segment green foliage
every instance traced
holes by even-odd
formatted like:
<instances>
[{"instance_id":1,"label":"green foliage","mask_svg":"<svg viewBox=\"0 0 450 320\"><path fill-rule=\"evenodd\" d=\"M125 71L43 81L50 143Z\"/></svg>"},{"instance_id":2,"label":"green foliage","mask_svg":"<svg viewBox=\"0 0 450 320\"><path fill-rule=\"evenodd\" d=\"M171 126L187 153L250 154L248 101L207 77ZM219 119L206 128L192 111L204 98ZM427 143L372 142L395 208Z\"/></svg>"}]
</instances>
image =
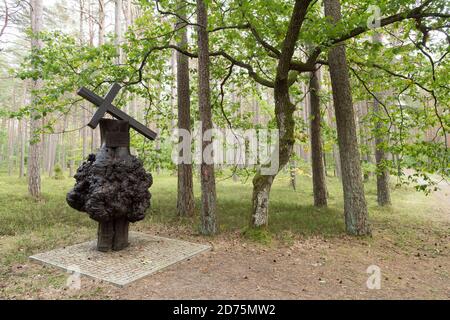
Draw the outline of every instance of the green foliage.
<instances>
[{"instance_id":1,"label":"green foliage","mask_svg":"<svg viewBox=\"0 0 450 320\"><path fill-rule=\"evenodd\" d=\"M140 15L126 32L122 48L124 59L120 65L116 64L117 52L113 42L114 37L109 35L104 45L96 47L81 44L74 36L60 31L51 31L33 35L28 30L27 37L38 37L43 43L42 49L32 51L12 74L21 79L42 80L42 87L34 92L36 97L31 104L12 110L6 105L6 95L0 92L0 114L20 118L30 115L32 109L36 119L46 118L42 131L47 133L54 132L58 117L82 106L80 98L73 93L81 86L86 86L103 95L111 82L120 82L124 88L114 102L122 109L138 97L141 102L139 112L142 116L139 120L158 127L160 139L158 148L137 135L132 138L132 144L148 168L174 169L171 159L170 132L176 121L175 111L176 99L172 94L175 78L170 62L172 51L167 46L178 42L180 34L173 29L177 20L174 14L162 14L155 9L155 2L140 1ZM448 44L438 37L430 37L423 45L424 36L418 29L418 21L405 20L377 30L387 39L382 43L375 43L368 38L374 31L369 31L346 42L349 64L352 69L352 89L355 100L372 101L371 93L383 94L383 113L376 115L371 111L362 124L371 130L364 133L369 142L378 134L389 138L383 148L397 159L386 164L393 173L409 167L420 174L436 173L448 178L448 149L446 142L450 128L448 77ZM234 0L223 2L208 1L208 26L211 52L225 52L241 63L250 66L255 74L270 81L275 79L278 60L274 51L281 51L293 6L291 2L275 0ZM218 127L255 128L253 111L241 112L241 106L257 101L262 117L266 118L268 128L276 128L274 106L267 94L271 90L253 82L246 69L232 64L219 54L212 54L210 63L213 121ZM310 6L300 34L294 59L299 61L304 60L314 46L321 45L322 52L318 59L326 60L328 47L332 41L359 27L364 28L373 12L367 10L373 1L343 0L342 5L343 19L334 27L323 15L323 9L320 2L315 2ZM376 2L383 16L407 12L418 5L414 0ZM308 80L308 75L291 72L290 77L297 79L290 88L291 100L300 112L306 92L302 92L300 84ZM197 104L197 72L191 63L191 89L192 125L199 120ZM296 113L295 139L299 143L308 143L308 124ZM336 131L324 123L323 127L325 151L330 152L336 141ZM178 0L157 1L159 11L177 12ZM448 29L440 19L425 18L423 22L438 33ZM446 4L444 0L433 0L427 7L428 12L443 12ZM195 6L188 3L184 9L189 20L195 25ZM186 50L196 55L196 33L192 32L190 42ZM330 100L330 92L320 92L324 105ZM32 141L38 141L40 132L34 132ZM361 152L366 153L371 147L362 145ZM428 134L438 128L433 138ZM245 175L250 171L238 170ZM367 170L373 172L373 168L365 166ZM192 30L194 26L183 26ZM430 56L436 63L430 63Z\"/></svg>"},{"instance_id":2,"label":"green foliage","mask_svg":"<svg viewBox=\"0 0 450 320\"><path fill-rule=\"evenodd\" d=\"M245 238L265 245L269 245L270 244L272 240L272 236L268 230L263 228L246 228L242 233Z\"/></svg>"},{"instance_id":3,"label":"green foliage","mask_svg":"<svg viewBox=\"0 0 450 320\"><path fill-rule=\"evenodd\" d=\"M54 174L53 178L57 180L60 180L65 179L64 173L63 173L62 169L58 163L56 166L55 164L54 170Z\"/></svg>"}]
</instances>

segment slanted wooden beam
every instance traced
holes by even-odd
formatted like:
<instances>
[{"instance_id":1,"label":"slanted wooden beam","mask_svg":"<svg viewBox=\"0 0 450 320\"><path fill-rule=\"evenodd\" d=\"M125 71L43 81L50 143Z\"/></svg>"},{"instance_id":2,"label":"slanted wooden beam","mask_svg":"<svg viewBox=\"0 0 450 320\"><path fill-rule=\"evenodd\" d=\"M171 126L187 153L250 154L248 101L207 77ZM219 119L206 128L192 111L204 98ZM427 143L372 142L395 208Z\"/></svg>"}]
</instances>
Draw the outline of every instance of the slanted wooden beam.
<instances>
[{"instance_id":1,"label":"slanted wooden beam","mask_svg":"<svg viewBox=\"0 0 450 320\"><path fill-rule=\"evenodd\" d=\"M151 130L144 125L137 121L121 110L116 107L111 103L107 103L106 102L104 106L105 99L104 99L85 87L81 87L78 91L77 94L92 103L98 107L102 106L102 108L106 105L106 111L99 110L95 113L93 118L88 125L92 128L91 121L94 126L95 122L92 121L96 119L98 111L103 117L105 111L119 120L125 120L129 122L131 128L132 128L144 136L151 140L155 140L157 133ZM113 92L114 84L106 96L107 98L110 93L113 98L117 93L113 96L115 88ZM120 91L120 86L118 85ZM93 128L97 127L95 125Z\"/></svg>"}]
</instances>

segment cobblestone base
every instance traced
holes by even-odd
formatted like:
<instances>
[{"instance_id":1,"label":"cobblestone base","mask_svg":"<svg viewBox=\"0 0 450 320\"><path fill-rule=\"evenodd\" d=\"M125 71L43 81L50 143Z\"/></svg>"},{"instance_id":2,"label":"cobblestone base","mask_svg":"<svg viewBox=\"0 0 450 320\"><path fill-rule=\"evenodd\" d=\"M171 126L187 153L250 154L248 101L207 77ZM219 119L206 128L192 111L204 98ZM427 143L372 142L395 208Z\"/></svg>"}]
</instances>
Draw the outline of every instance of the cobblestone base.
<instances>
[{"instance_id":1,"label":"cobblestone base","mask_svg":"<svg viewBox=\"0 0 450 320\"><path fill-rule=\"evenodd\" d=\"M173 264L191 257L202 252L209 250L210 246L192 243L184 241L149 235L137 232L130 232L129 237L130 245L123 250L115 252L100 252L96 250L96 240L57 249L51 251L30 256L30 259L46 264L58 267L69 272L78 272L83 275L106 281L121 287Z\"/></svg>"}]
</instances>

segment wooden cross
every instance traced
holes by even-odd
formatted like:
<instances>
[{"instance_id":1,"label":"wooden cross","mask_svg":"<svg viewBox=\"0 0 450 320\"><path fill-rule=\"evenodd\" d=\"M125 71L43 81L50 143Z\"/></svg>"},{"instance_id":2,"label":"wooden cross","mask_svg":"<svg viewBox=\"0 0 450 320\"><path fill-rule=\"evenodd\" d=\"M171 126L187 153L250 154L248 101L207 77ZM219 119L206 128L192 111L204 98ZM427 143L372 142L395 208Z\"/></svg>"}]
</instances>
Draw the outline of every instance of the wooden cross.
<instances>
[{"instance_id":1,"label":"wooden cross","mask_svg":"<svg viewBox=\"0 0 450 320\"><path fill-rule=\"evenodd\" d=\"M92 129L96 128L100 120L106 112L118 119L128 121L130 126L138 132L148 138L152 140L156 139L157 134L124 112L113 105L112 102L118 93L121 88L120 84L114 83L111 87L104 99L96 94L85 87L81 87L78 91L77 94L89 101L98 107L98 108L91 120L88 124Z\"/></svg>"}]
</instances>

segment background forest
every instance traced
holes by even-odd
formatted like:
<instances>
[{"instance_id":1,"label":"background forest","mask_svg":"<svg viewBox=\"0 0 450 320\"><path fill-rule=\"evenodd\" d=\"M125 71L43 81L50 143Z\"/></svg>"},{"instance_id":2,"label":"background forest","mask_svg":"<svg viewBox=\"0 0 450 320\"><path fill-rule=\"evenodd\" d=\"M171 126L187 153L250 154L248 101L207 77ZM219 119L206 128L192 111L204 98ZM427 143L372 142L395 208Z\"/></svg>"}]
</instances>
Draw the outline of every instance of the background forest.
<instances>
[{"instance_id":1,"label":"background forest","mask_svg":"<svg viewBox=\"0 0 450 320\"><path fill-rule=\"evenodd\" d=\"M96 108L75 93L83 85L103 97L113 82L123 86L114 104L159 134L155 141L149 141L132 130L132 150L154 176L152 209L143 226L158 225L176 232L186 228L202 235L235 234L267 244L275 238L289 243L299 236L382 236L383 230L409 248L416 245L410 238L412 221L422 226L435 219L425 215L438 196L441 207L433 210L447 215L429 229L436 233L429 239L439 245L448 239L448 198L450 108L449 67L449 8L446 0L367 1L363 0L195 0L49 0L2 0L0 7L0 186L3 208L0 212L0 236L6 239L3 277L10 280L10 265L23 262L28 253L64 242L64 236L73 241L88 237L94 228L87 219L81 218L64 204L64 196L73 184L73 176L83 161L100 147L99 128L92 130L87 125ZM225 163L175 164L172 158L177 138L173 130L179 128L193 131L200 125L203 132L211 128L239 130L279 129L279 169L277 174L262 175L260 165L252 167ZM60 235L31 245L36 234L65 229ZM5 294L23 294L18 283ZM78 224L81 229L78 235L69 236ZM205 142L199 148L203 151L213 142ZM23 253L15 253L25 243Z\"/></svg>"}]
</instances>

